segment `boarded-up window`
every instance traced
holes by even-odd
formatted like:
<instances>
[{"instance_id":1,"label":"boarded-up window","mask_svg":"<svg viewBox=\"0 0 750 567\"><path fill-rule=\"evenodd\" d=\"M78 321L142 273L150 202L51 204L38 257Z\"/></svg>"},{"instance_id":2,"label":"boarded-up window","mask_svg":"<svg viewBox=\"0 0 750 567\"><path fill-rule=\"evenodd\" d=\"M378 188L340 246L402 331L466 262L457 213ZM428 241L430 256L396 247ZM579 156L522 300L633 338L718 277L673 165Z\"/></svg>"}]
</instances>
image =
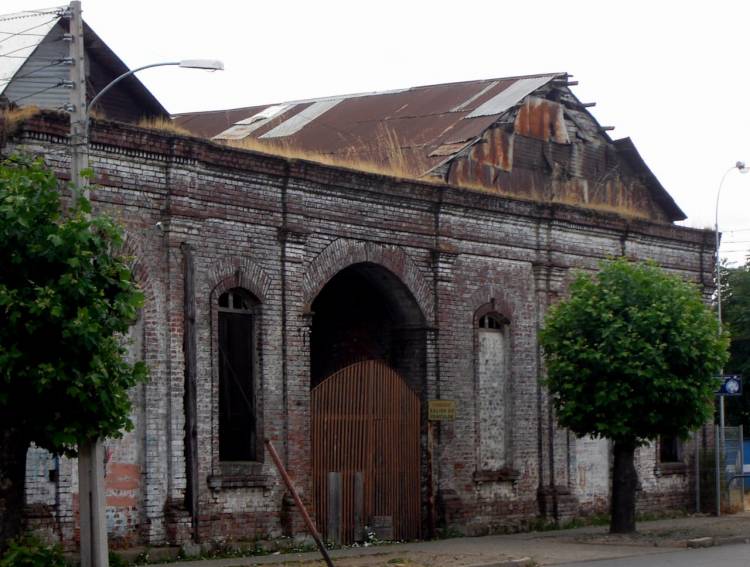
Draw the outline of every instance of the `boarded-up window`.
<instances>
[{"instance_id":1,"label":"boarded-up window","mask_svg":"<svg viewBox=\"0 0 750 567\"><path fill-rule=\"evenodd\" d=\"M508 433L506 423L508 415L508 327L507 320L498 314L488 314L481 317L478 322L478 393L479 429L479 469L484 470L499 470L508 464L507 446L508 442Z\"/></svg>"},{"instance_id":2,"label":"boarded-up window","mask_svg":"<svg viewBox=\"0 0 750 567\"><path fill-rule=\"evenodd\" d=\"M234 289L221 295L219 299L218 326L219 366L219 457L221 461L251 461L257 459L257 437L255 375L255 322L254 307L256 302L246 290Z\"/></svg>"}]
</instances>

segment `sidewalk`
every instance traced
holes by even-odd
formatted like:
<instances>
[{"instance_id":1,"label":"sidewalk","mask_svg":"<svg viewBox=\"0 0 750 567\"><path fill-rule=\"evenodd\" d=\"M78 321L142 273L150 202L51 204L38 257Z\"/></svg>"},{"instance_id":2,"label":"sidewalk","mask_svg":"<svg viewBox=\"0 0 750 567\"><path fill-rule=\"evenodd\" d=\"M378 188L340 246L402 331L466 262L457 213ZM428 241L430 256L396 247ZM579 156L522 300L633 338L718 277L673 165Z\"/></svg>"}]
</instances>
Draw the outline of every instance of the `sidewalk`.
<instances>
[{"instance_id":1,"label":"sidewalk","mask_svg":"<svg viewBox=\"0 0 750 567\"><path fill-rule=\"evenodd\" d=\"M676 548L750 542L750 512L717 518L712 516L696 516L638 523L638 533L630 535L609 535L605 526L508 535L450 539L424 542L351 548L332 551L331 555L336 567L407 567L453 567L519 565L553 565L585 560L618 558L662 553ZM275 564L316 567L325 565L318 553L294 553L240 558L188 561L166 564L166 567L233 567Z\"/></svg>"}]
</instances>

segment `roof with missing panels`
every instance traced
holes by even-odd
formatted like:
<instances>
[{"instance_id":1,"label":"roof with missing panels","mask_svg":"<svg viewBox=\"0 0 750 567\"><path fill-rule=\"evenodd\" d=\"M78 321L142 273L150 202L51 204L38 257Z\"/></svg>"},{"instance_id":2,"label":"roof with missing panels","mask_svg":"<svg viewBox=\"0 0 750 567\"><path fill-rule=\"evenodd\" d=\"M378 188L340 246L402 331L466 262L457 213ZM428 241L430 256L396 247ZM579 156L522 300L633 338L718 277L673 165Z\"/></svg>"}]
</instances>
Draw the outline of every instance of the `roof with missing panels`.
<instances>
[{"instance_id":1,"label":"roof with missing panels","mask_svg":"<svg viewBox=\"0 0 750 567\"><path fill-rule=\"evenodd\" d=\"M287 146L343 158L357 158L365 154L374 161L388 161L387 153L396 147L407 163L406 168L422 174L439 165L475 140L504 113L534 91L553 80L566 78L564 72L416 87L398 90L336 96L227 110L181 114L175 117L177 124L198 135L219 140L239 140L250 137L271 144Z\"/></svg>"},{"instance_id":2,"label":"roof with missing panels","mask_svg":"<svg viewBox=\"0 0 750 567\"><path fill-rule=\"evenodd\" d=\"M509 193L520 192L532 198L566 198L622 208L625 200L630 210L653 217L646 192L671 221L686 217L646 165L629 139L614 141L569 89L568 73L543 74L423 86L390 91L335 96L218 111L186 113L174 116L177 124L199 136L227 142L249 140L248 149L289 149L294 156L306 153L332 157L336 163L362 163L387 164L390 170L415 176L436 175L456 184L467 183ZM555 178L548 176L541 161L563 169ZM555 156L534 144L553 142ZM615 161L620 158L627 164L622 171ZM525 139L511 140L514 132ZM448 163L457 164L458 168L445 168ZM541 195L549 188L555 195ZM494 129L501 134L487 134ZM588 196L589 182L593 196Z\"/></svg>"}]
</instances>

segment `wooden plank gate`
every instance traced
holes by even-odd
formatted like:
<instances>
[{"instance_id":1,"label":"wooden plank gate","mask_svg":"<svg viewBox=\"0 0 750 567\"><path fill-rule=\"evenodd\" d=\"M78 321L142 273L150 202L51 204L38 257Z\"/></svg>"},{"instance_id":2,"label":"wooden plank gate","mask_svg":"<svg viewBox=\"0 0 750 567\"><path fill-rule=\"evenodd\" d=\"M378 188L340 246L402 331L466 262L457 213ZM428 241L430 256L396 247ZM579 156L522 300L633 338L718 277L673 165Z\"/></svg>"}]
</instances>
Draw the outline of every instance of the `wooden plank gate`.
<instances>
[{"instance_id":1,"label":"wooden plank gate","mask_svg":"<svg viewBox=\"0 0 750 567\"><path fill-rule=\"evenodd\" d=\"M364 529L366 525L381 539L409 540L420 538L420 399L396 372L381 361L369 360L351 365L329 376L311 391L312 456L313 474L313 503L319 531L330 542L348 544L366 539Z\"/></svg>"}]
</instances>

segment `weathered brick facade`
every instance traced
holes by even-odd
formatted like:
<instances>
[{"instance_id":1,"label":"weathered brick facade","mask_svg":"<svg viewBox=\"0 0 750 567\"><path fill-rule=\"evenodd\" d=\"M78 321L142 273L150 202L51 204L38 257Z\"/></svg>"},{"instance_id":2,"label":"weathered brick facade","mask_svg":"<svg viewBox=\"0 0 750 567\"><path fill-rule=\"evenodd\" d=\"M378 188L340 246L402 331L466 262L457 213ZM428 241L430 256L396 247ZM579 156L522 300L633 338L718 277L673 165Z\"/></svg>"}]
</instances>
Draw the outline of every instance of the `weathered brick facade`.
<instances>
[{"instance_id":1,"label":"weathered brick facade","mask_svg":"<svg viewBox=\"0 0 750 567\"><path fill-rule=\"evenodd\" d=\"M256 323L258 428L275 444L306 501L310 502L311 483L310 412L312 306L330 279L346 270L376 286L408 325L392 329L404 351L389 353L403 376L419 392L424 408L429 399L456 400L457 419L436 424L432 477L428 478L425 426L422 438L424 534L428 524L428 484L436 493L437 524L473 534L519 527L540 516L555 519L607 510L610 455L605 441L580 440L556 427L541 377L544 369L536 338L548 306L563 295L575 269L594 270L602 259L620 255L653 261L701 286L710 286L713 233L566 205L521 200L442 185L399 179L222 147L209 142L103 122L92 131L92 162L98 187L92 194L96 210L114 215L124 225L138 280L148 300L134 331L131 354L148 362L151 379L133 392L135 429L120 440L107 440L107 503L110 536L123 545L273 537L303 531L269 458L250 463L221 463L218 455L217 300L223 292L240 286L259 301ZM27 467L29 522L58 533L68 545L76 541L77 485L74 464L32 448ZM62 179L68 179L67 121L59 115L43 114L26 122L1 148L4 155L17 150L41 154ZM477 313L495 312L505 317L506 396L489 404L477 398L483 387L479 374ZM688 468L660 476L654 447L639 451L640 509L686 508L693 478ZM195 464L186 457L186 362L186 339L195 343ZM485 438L505 422L502 451ZM186 301L195 303L195 321L185 321ZM191 512L187 487L197 490L197 508ZM491 413L493 405L502 404L503 419Z\"/></svg>"}]
</instances>

